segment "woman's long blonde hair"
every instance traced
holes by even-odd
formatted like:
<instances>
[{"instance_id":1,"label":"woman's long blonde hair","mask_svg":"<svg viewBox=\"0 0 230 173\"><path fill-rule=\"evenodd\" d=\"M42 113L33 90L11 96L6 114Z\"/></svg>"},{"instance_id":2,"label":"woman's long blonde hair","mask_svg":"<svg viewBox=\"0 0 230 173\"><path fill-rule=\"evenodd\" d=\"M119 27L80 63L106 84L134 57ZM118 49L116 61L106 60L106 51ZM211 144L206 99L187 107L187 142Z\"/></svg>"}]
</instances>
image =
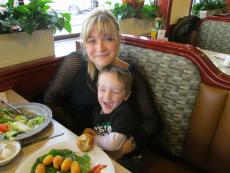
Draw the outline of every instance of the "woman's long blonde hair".
<instances>
[{"instance_id":1,"label":"woman's long blonde hair","mask_svg":"<svg viewBox=\"0 0 230 173\"><path fill-rule=\"evenodd\" d=\"M118 48L116 56L117 56L119 50L120 44L120 35L119 26L117 21L113 14L109 10L105 9L98 8L90 12L89 16L84 20L82 27L81 35L82 43L82 47L85 51L86 49L86 43L91 33L94 28L95 27L100 34L105 35L109 35L113 36L113 37L117 43L117 46ZM96 76L97 72L97 70L93 62L90 61L87 54L88 72L88 73L91 79L94 80Z\"/></svg>"}]
</instances>

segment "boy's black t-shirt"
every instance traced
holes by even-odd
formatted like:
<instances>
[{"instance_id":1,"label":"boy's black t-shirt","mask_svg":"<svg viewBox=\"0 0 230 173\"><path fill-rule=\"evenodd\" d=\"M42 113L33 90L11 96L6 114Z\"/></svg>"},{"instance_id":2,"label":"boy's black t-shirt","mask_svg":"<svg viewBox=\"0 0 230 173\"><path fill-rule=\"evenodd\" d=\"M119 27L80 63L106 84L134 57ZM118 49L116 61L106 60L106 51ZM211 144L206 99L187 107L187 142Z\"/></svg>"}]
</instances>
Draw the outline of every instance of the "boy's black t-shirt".
<instances>
[{"instance_id":1,"label":"boy's black t-shirt","mask_svg":"<svg viewBox=\"0 0 230 173\"><path fill-rule=\"evenodd\" d=\"M95 108L92 113L92 125L94 129L97 133L99 135L103 135L108 134L112 132L117 132L125 135L128 136L132 133L134 127L136 126L137 122L133 113L133 112L126 102L122 102L112 113L108 114L103 114L101 110L102 110L100 105Z\"/></svg>"}]
</instances>

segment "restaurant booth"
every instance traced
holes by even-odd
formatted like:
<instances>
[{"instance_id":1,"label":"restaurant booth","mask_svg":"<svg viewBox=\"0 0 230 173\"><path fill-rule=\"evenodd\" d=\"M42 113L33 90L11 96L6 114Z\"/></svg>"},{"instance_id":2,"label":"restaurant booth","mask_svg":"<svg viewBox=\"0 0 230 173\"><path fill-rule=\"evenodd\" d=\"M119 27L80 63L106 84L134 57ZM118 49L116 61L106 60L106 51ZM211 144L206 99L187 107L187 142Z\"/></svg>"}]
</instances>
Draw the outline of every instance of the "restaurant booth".
<instances>
[{"instance_id":1,"label":"restaurant booth","mask_svg":"<svg viewBox=\"0 0 230 173\"><path fill-rule=\"evenodd\" d=\"M157 40L152 40L144 37L122 36L122 44L120 56L125 60L136 65L147 80L151 90L151 94L154 100L162 120L162 129L159 135L153 139L151 145L146 147L142 160L144 164L140 166L139 171L148 173L153 172L201 172L226 173L230 171L229 162L230 159L228 143L230 129L228 128L230 111L229 99L230 81L230 76L220 71L202 51L193 46L170 42ZM16 65L6 68L0 69L0 91L13 90L31 102L42 102L41 97L48 86L60 64L65 57L54 57ZM23 160L15 160L16 164L21 164ZM132 170L129 164L126 168ZM79 48L79 43L77 42L76 48ZM7 168L11 168L9 163Z\"/></svg>"}]
</instances>

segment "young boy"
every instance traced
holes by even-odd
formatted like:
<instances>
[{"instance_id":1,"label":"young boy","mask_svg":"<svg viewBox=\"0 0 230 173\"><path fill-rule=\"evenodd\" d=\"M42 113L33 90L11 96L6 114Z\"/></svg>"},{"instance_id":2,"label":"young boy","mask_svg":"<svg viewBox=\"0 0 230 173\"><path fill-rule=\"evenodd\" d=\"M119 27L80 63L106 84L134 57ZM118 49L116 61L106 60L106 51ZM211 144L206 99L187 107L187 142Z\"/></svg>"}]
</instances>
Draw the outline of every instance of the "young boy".
<instances>
[{"instance_id":1,"label":"young boy","mask_svg":"<svg viewBox=\"0 0 230 173\"><path fill-rule=\"evenodd\" d=\"M113 65L103 68L100 72L98 78L98 100L100 105L96 107L92 114L92 121L93 129L85 129L84 133L95 134L94 138L94 142L98 145L104 150L108 152L112 152L120 150L123 145L127 139L136 124L135 118L133 113L131 109L126 102L129 97L131 93L132 81L132 77L129 71L120 67Z\"/></svg>"}]
</instances>

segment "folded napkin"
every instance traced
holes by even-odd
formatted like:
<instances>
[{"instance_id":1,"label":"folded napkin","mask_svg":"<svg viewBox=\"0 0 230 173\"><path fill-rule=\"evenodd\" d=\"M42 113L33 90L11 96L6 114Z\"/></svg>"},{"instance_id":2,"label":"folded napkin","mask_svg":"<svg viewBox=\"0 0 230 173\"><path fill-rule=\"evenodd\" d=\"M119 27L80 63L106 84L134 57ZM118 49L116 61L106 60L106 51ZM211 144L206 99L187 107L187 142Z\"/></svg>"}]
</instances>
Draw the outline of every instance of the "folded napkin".
<instances>
[{"instance_id":1,"label":"folded napkin","mask_svg":"<svg viewBox=\"0 0 230 173\"><path fill-rule=\"evenodd\" d=\"M2 100L6 102L8 101L7 97L5 92L0 92L0 100ZM5 105L1 103L0 104L0 108L5 108Z\"/></svg>"},{"instance_id":2,"label":"folded napkin","mask_svg":"<svg viewBox=\"0 0 230 173\"><path fill-rule=\"evenodd\" d=\"M0 100L2 100L6 102L8 101L7 97L5 92L0 92Z\"/></svg>"}]
</instances>

